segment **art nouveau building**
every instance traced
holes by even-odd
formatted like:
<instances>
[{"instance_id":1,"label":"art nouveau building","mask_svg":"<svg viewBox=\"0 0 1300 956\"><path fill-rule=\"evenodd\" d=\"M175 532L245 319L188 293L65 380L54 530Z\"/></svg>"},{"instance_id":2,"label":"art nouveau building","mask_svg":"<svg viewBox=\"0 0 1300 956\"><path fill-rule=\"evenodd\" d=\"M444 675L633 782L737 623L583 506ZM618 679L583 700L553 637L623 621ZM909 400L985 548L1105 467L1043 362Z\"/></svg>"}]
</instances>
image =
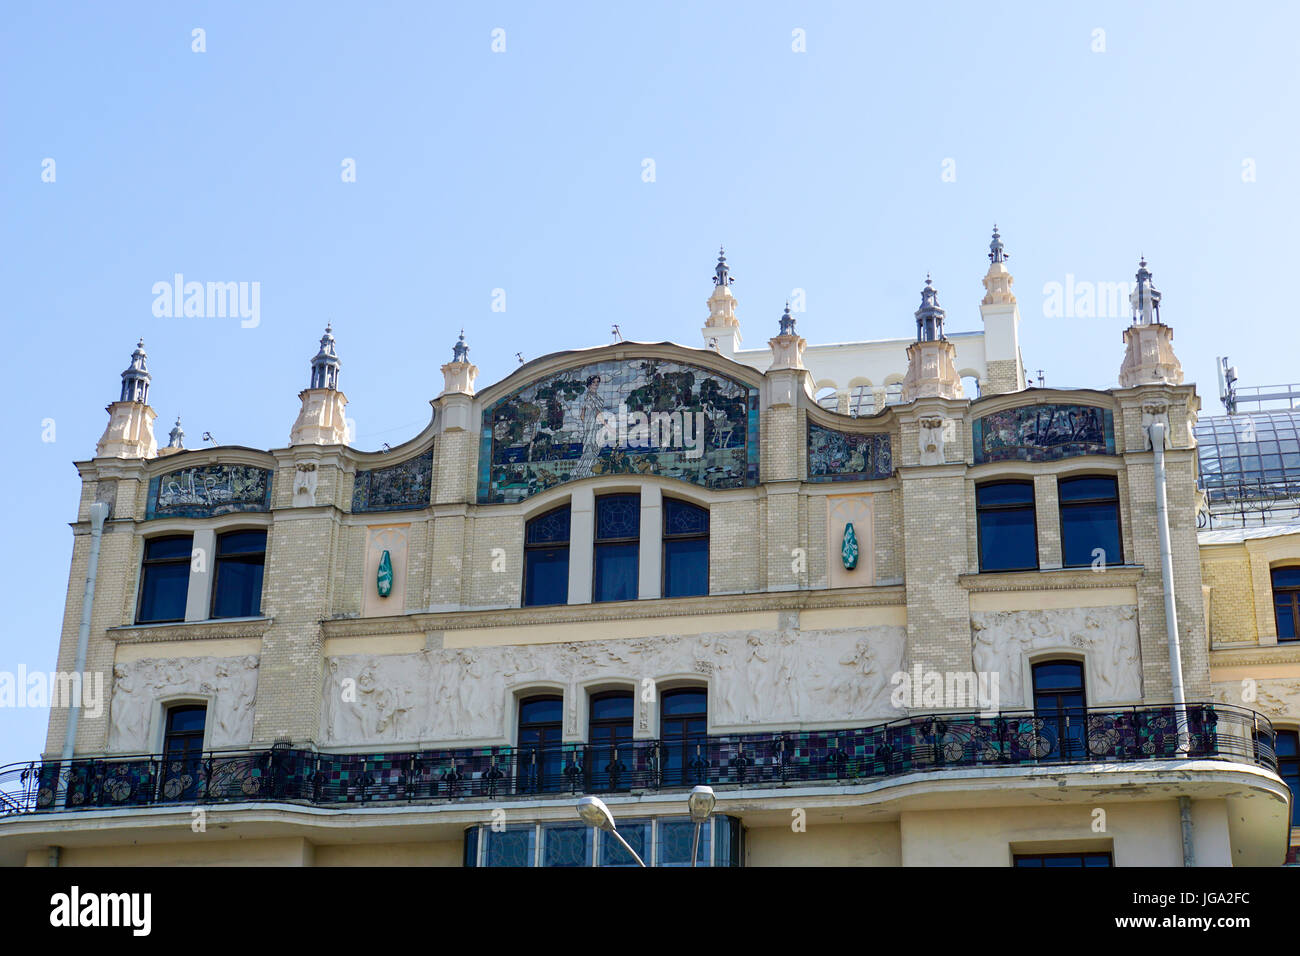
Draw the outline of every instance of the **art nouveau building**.
<instances>
[{"instance_id":1,"label":"art nouveau building","mask_svg":"<svg viewBox=\"0 0 1300 956\"><path fill-rule=\"evenodd\" d=\"M729 268L720 257L703 347L631 342L548 354L481 391L462 334L424 431L383 454L346 446L336 344L327 330L285 448L154 446L144 348L137 349L95 458L77 464L83 479L59 669L112 674L106 713L54 710L43 760L0 774L10 812L0 817L0 861L33 865L119 863L626 865L632 861L606 833L584 827L574 811L579 795L600 794L631 845L653 866L689 863L692 833L684 797L698 783L718 794L699 854L705 865L1279 865L1287 853L1292 796L1276 765L1277 729L1250 703L1225 698L1206 627L1220 628L1222 601L1207 602L1197 543L1196 389L1184 382L1144 262L1117 389L1026 389L1017 342L1019 316L1001 241L994 235L978 333L948 335L935 287L927 279L913 339L808 347L788 310L764 350L742 350ZM1279 708L1277 728L1295 727L1295 714ZM829 382L837 411L815 401Z\"/></svg>"}]
</instances>

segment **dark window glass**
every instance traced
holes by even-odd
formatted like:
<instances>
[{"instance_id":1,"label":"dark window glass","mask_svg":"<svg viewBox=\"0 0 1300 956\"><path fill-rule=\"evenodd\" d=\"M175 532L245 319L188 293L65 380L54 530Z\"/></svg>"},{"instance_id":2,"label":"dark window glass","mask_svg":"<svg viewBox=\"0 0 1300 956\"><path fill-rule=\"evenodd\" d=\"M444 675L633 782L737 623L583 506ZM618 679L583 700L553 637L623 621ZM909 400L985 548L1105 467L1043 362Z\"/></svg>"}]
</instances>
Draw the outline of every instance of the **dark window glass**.
<instances>
[{"instance_id":1,"label":"dark window glass","mask_svg":"<svg viewBox=\"0 0 1300 956\"><path fill-rule=\"evenodd\" d=\"M1112 854L1108 852L1057 854L1038 854L1016 855L1013 862L1016 867L1035 868L1107 868L1113 866Z\"/></svg>"},{"instance_id":2,"label":"dark window glass","mask_svg":"<svg viewBox=\"0 0 1300 956\"><path fill-rule=\"evenodd\" d=\"M190 536L149 539L145 543L137 617L137 623L148 623L182 621L185 617L192 544Z\"/></svg>"},{"instance_id":3,"label":"dark window glass","mask_svg":"<svg viewBox=\"0 0 1300 956\"><path fill-rule=\"evenodd\" d=\"M489 827L481 828L480 832L485 843L485 856L484 865L490 867L530 867L534 865L535 829L532 825L518 828L508 828L502 831L494 831Z\"/></svg>"},{"instance_id":4,"label":"dark window glass","mask_svg":"<svg viewBox=\"0 0 1300 956\"><path fill-rule=\"evenodd\" d=\"M977 486L976 493L980 562L981 571L1023 570L1036 569L1038 565L1033 485L1026 482L1000 482Z\"/></svg>"},{"instance_id":5,"label":"dark window glass","mask_svg":"<svg viewBox=\"0 0 1300 956\"><path fill-rule=\"evenodd\" d=\"M218 536L212 614L214 618L258 616L260 611L266 540L266 531L237 531Z\"/></svg>"},{"instance_id":6,"label":"dark window glass","mask_svg":"<svg viewBox=\"0 0 1300 956\"><path fill-rule=\"evenodd\" d=\"M1063 563L1066 567L1090 566L1096 557L1094 551L1101 548L1104 564L1123 564L1120 531L1117 479L1107 476L1091 476L1061 480L1058 484L1062 541Z\"/></svg>"},{"instance_id":7,"label":"dark window glass","mask_svg":"<svg viewBox=\"0 0 1300 956\"><path fill-rule=\"evenodd\" d=\"M695 837L695 824L688 820L660 820L657 829L657 843L656 866L690 866ZM696 859L699 865L709 865L712 836L712 818L700 828L699 842Z\"/></svg>"},{"instance_id":8,"label":"dark window glass","mask_svg":"<svg viewBox=\"0 0 1300 956\"><path fill-rule=\"evenodd\" d=\"M163 769L160 776L161 788L160 798L166 800L187 800L196 795L201 776L202 750L206 713L205 705L179 705L168 708L165 726Z\"/></svg>"},{"instance_id":9,"label":"dark window glass","mask_svg":"<svg viewBox=\"0 0 1300 956\"><path fill-rule=\"evenodd\" d=\"M1275 746L1278 760L1279 774L1292 792L1292 826L1300 826L1300 732L1287 730L1276 732Z\"/></svg>"},{"instance_id":10,"label":"dark window glass","mask_svg":"<svg viewBox=\"0 0 1300 956\"><path fill-rule=\"evenodd\" d=\"M633 821L626 823L618 821L618 832L644 862L649 863L650 823L642 821ZM619 842L609 834L602 834L600 840L600 866L638 867L635 860Z\"/></svg>"},{"instance_id":11,"label":"dark window glass","mask_svg":"<svg viewBox=\"0 0 1300 956\"><path fill-rule=\"evenodd\" d=\"M519 706L518 739L518 782L522 792L536 792L547 787L556 787L562 778L563 757L561 744L562 736L563 698L548 695L524 699Z\"/></svg>"},{"instance_id":12,"label":"dark window glass","mask_svg":"<svg viewBox=\"0 0 1300 956\"><path fill-rule=\"evenodd\" d=\"M704 689L690 688L666 692L661 697L661 714L660 731L664 749L663 772L665 784L679 785L707 783L707 756L704 747L707 724L707 693Z\"/></svg>"},{"instance_id":13,"label":"dark window glass","mask_svg":"<svg viewBox=\"0 0 1300 956\"><path fill-rule=\"evenodd\" d=\"M1291 641L1300 640L1300 567L1273 568L1272 577L1278 641Z\"/></svg>"},{"instance_id":14,"label":"dark window glass","mask_svg":"<svg viewBox=\"0 0 1300 956\"><path fill-rule=\"evenodd\" d=\"M526 525L525 544L523 601L524 607L568 603L569 545L571 512L568 504L531 519Z\"/></svg>"},{"instance_id":15,"label":"dark window glass","mask_svg":"<svg viewBox=\"0 0 1300 956\"><path fill-rule=\"evenodd\" d=\"M543 838L542 865L548 867L590 867L593 861L594 830L588 827L578 825L544 826L542 832Z\"/></svg>"},{"instance_id":16,"label":"dark window glass","mask_svg":"<svg viewBox=\"0 0 1300 956\"><path fill-rule=\"evenodd\" d=\"M1085 714L1086 708L1083 666L1081 662L1066 660L1035 664L1032 670L1035 718L1047 752L1042 757L1048 760L1077 758L1085 755Z\"/></svg>"},{"instance_id":17,"label":"dark window glass","mask_svg":"<svg viewBox=\"0 0 1300 956\"><path fill-rule=\"evenodd\" d=\"M707 509L674 499L664 498L663 506L663 597L707 595L709 587L709 513Z\"/></svg>"},{"instance_id":18,"label":"dark window glass","mask_svg":"<svg viewBox=\"0 0 1300 956\"><path fill-rule=\"evenodd\" d=\"M588 785L594 790L615 790L626 789L630 786L629 772L633 765L631 746L633 736L634 698L631 692L616 691L596 695L591 698L587 756Z\"/></svg>"},{"instance_id":19,"label":"dark window glass","mask_svg":"<svg viewBox=\"0 0 1300 956\"><path fill-rule=\"evenodd\" d=\"M634 600L638 595L640 497L636 494L605 495L596 499L596 520L593 571L593 602L609 601Z\"/></svg>"}]
</instances>

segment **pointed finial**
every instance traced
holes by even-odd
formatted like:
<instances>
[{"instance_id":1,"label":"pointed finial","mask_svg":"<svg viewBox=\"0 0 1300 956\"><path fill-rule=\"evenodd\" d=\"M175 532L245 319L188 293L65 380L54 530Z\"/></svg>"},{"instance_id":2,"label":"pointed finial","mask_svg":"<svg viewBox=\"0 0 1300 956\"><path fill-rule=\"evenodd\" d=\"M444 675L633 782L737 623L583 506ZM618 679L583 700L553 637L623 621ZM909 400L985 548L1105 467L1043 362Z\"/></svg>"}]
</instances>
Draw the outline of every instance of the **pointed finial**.
<instances>
[{"instance_id":1,"label":"pointed finial","mask_svg":"<svg viewBox=\"0 0 1300 956\"><path fill-rule=\"evenodd\" d=\"M713 280L714 285L723 288L725 288L734 282L734 278L730 276L725 254L725 250L720 244L720 250Z\"/></svg>"},{"instance_id":2,"label":"pointed finial","mask_svg":"<svg viewBox=\"0 0 1300 956\"><path fill-rule=\"evenodd\" d=\"M988 257L992 263L1004 262L1010 256L1005 251L996 222L993 227L992 240L990 244L990 250Z\"/></svg>"},{"instance_id":3,"label":"pointed finial","mask_svg":"<svg viewBox=\"0 0 1300 956\"><path fill-rule=\"evenodd\" d=\"M922 302L915 314L917 322L917 341L938 340L944 338L943 325L945 314L937 300L937 290L933 289L932 280L928 272L925 285L922 291Z\"/></svg>"},{"instance_id":4,"label":"pointed finial","mask_svg":"<svg viewBox=\"0 0 1300 956\"><path fill-rule=\"evenodd\" d=\"M341 365L337 355L335 339L332 334L332 323L327 322L326 329L320 340L320 349L311 362L311 381L310 388L319 388L338 389L338 376Z\"/></svg>"},{"instance_id":5,"label":"pointed finial","mask_svg":"<svg viewBox=\"0 0 1300 956\"><path fill-rule=\"evenodd\" d=\"M181 426L181 419L179 414L169 435L168 448L184 449L183 439L185 434Z\"/></svg>"},{"instance_id":6,"label":"pointed finial","mask_svg":"<svg viewBox=\"0 0 1300 956\"><path fill-rule=\"evenodd\" d=\"M784 313L779 321L780 335L792 335L796 334L795 329L796 321L791 314L788 300L785 305Z\"/></svg>"},{"instance_id":7,"label":"pointed finial","mask_svg":"<svg viewBox=\"0 0 1300 956\"><path fill-rule=\"evenodd\" d=\"M464 363L468 363L468 357L469 349L465 340L464 330L462 327L457 341L453 347L453 362Z\"/></svg>"},{"instance_id":8,"label":"pointed finial","mask_svg":"<svg viewBox=\"0 0 1300 956\"><path fill-rule=\"evenodd\" d=\"M122 384L119 401L136 402L147 404L151 376L147 368L147 359L142 336L138 341L136 347L131 356L130 366L121 373Z\"/></svg>"}]
</instances>

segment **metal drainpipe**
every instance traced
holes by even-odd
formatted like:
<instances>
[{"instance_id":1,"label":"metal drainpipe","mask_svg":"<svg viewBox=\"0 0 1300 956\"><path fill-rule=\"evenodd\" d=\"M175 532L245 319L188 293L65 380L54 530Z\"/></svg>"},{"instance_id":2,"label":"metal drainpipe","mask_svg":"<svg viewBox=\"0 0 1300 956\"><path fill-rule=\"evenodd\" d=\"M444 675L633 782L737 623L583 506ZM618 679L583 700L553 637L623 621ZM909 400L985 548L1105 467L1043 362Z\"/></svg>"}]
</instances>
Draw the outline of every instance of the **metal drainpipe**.
<instances>
[{"instance_id":1,"label":"metal drainpipe","mask_svg":"<svg viewBox=\"0 0 1300 956\"><path fill-rule=\"evenodd\" d=\"M84 676L97 576L97 568L104 525L109 513L109 506L104 502L96 501L90 505L91 539L86 575L74 673ZM60 765L59 803L66 791L82 701L69 701L69 713L64 745Z\"/></svg>"},{"instance_id":2,"label":"metal drainpipe","mask_svg":"<svg viewBox=\"0 0 1300 956\"><path fill-rule=\"evenodd\" d=\"M1153 423L1148 427L1153 453L1158 535L1160 550L1162 582L1171 675L1171 687L1174 700L1179 753L1185 753L1191 748L1188 733L1189 724L1186 705L1174 589L1172 550L1169 530L1165 462L1165 424ZM1180 817L1183 847L1183 865L1187 867L1195 866L1189 798L1179 797Z\"/></svg>"}]
</instances>

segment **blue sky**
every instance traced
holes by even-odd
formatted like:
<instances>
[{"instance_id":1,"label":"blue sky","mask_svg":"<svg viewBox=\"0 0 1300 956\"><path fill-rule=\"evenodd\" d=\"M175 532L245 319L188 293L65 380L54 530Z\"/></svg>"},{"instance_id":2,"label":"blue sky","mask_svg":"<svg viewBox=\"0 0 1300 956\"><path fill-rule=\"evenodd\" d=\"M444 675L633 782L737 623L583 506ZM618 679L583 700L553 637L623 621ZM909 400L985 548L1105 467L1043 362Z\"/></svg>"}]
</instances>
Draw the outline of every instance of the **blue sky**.
<instances>
[{"instance_id":1,"label":"blue sky","mask_svg":"<svg viewBox=\"0 0 1300 956\"><path fill-rule=\"evenodd\" d=\"M425 425L458 329L463 325L484 386L545 352L607 342L616 321L627 338L698 345L718 242L726 242L747 347L768 339L792 288L807 290L799 331L813 342L910 335L925 273L932 273L952 332L976 328L990 224L1000 224L1020 300L1024 362L1054 386L1113 386L1126 319L1044 316L1045 283L1132 281L1139 252L1148 257L1179 354L1209 413L1218 413L1214 356L1229 353L1247 385L1296 380L1295 333L1284 291L1297 253L1296 8L1290 5L1132 4L598 4L235 3L7 4L0 46L0 145L7 465L0 477L7 532L0 567L7 626L0 636L0 670L54 667L79 488L73 461L90 458L137 336L147 341L160 441L180 413L192 448L208 430L223 444L283 447L325 321L333 322L359 448L401 443ZM192 281L260 282L260 319L155 317L152 286L180 272ZM38 755L44 743L45 711L0 708L0 764ZM493 289L505 289L506 312L492 312ZM206 52L192 52L194 28L205 30ZM355 160L356 182L342 182L343 160ZM42 182L44 160L54 159L55 182ZM496 28L505 30L505 52L491 50Z\"/></svg>"}]
</instances>

